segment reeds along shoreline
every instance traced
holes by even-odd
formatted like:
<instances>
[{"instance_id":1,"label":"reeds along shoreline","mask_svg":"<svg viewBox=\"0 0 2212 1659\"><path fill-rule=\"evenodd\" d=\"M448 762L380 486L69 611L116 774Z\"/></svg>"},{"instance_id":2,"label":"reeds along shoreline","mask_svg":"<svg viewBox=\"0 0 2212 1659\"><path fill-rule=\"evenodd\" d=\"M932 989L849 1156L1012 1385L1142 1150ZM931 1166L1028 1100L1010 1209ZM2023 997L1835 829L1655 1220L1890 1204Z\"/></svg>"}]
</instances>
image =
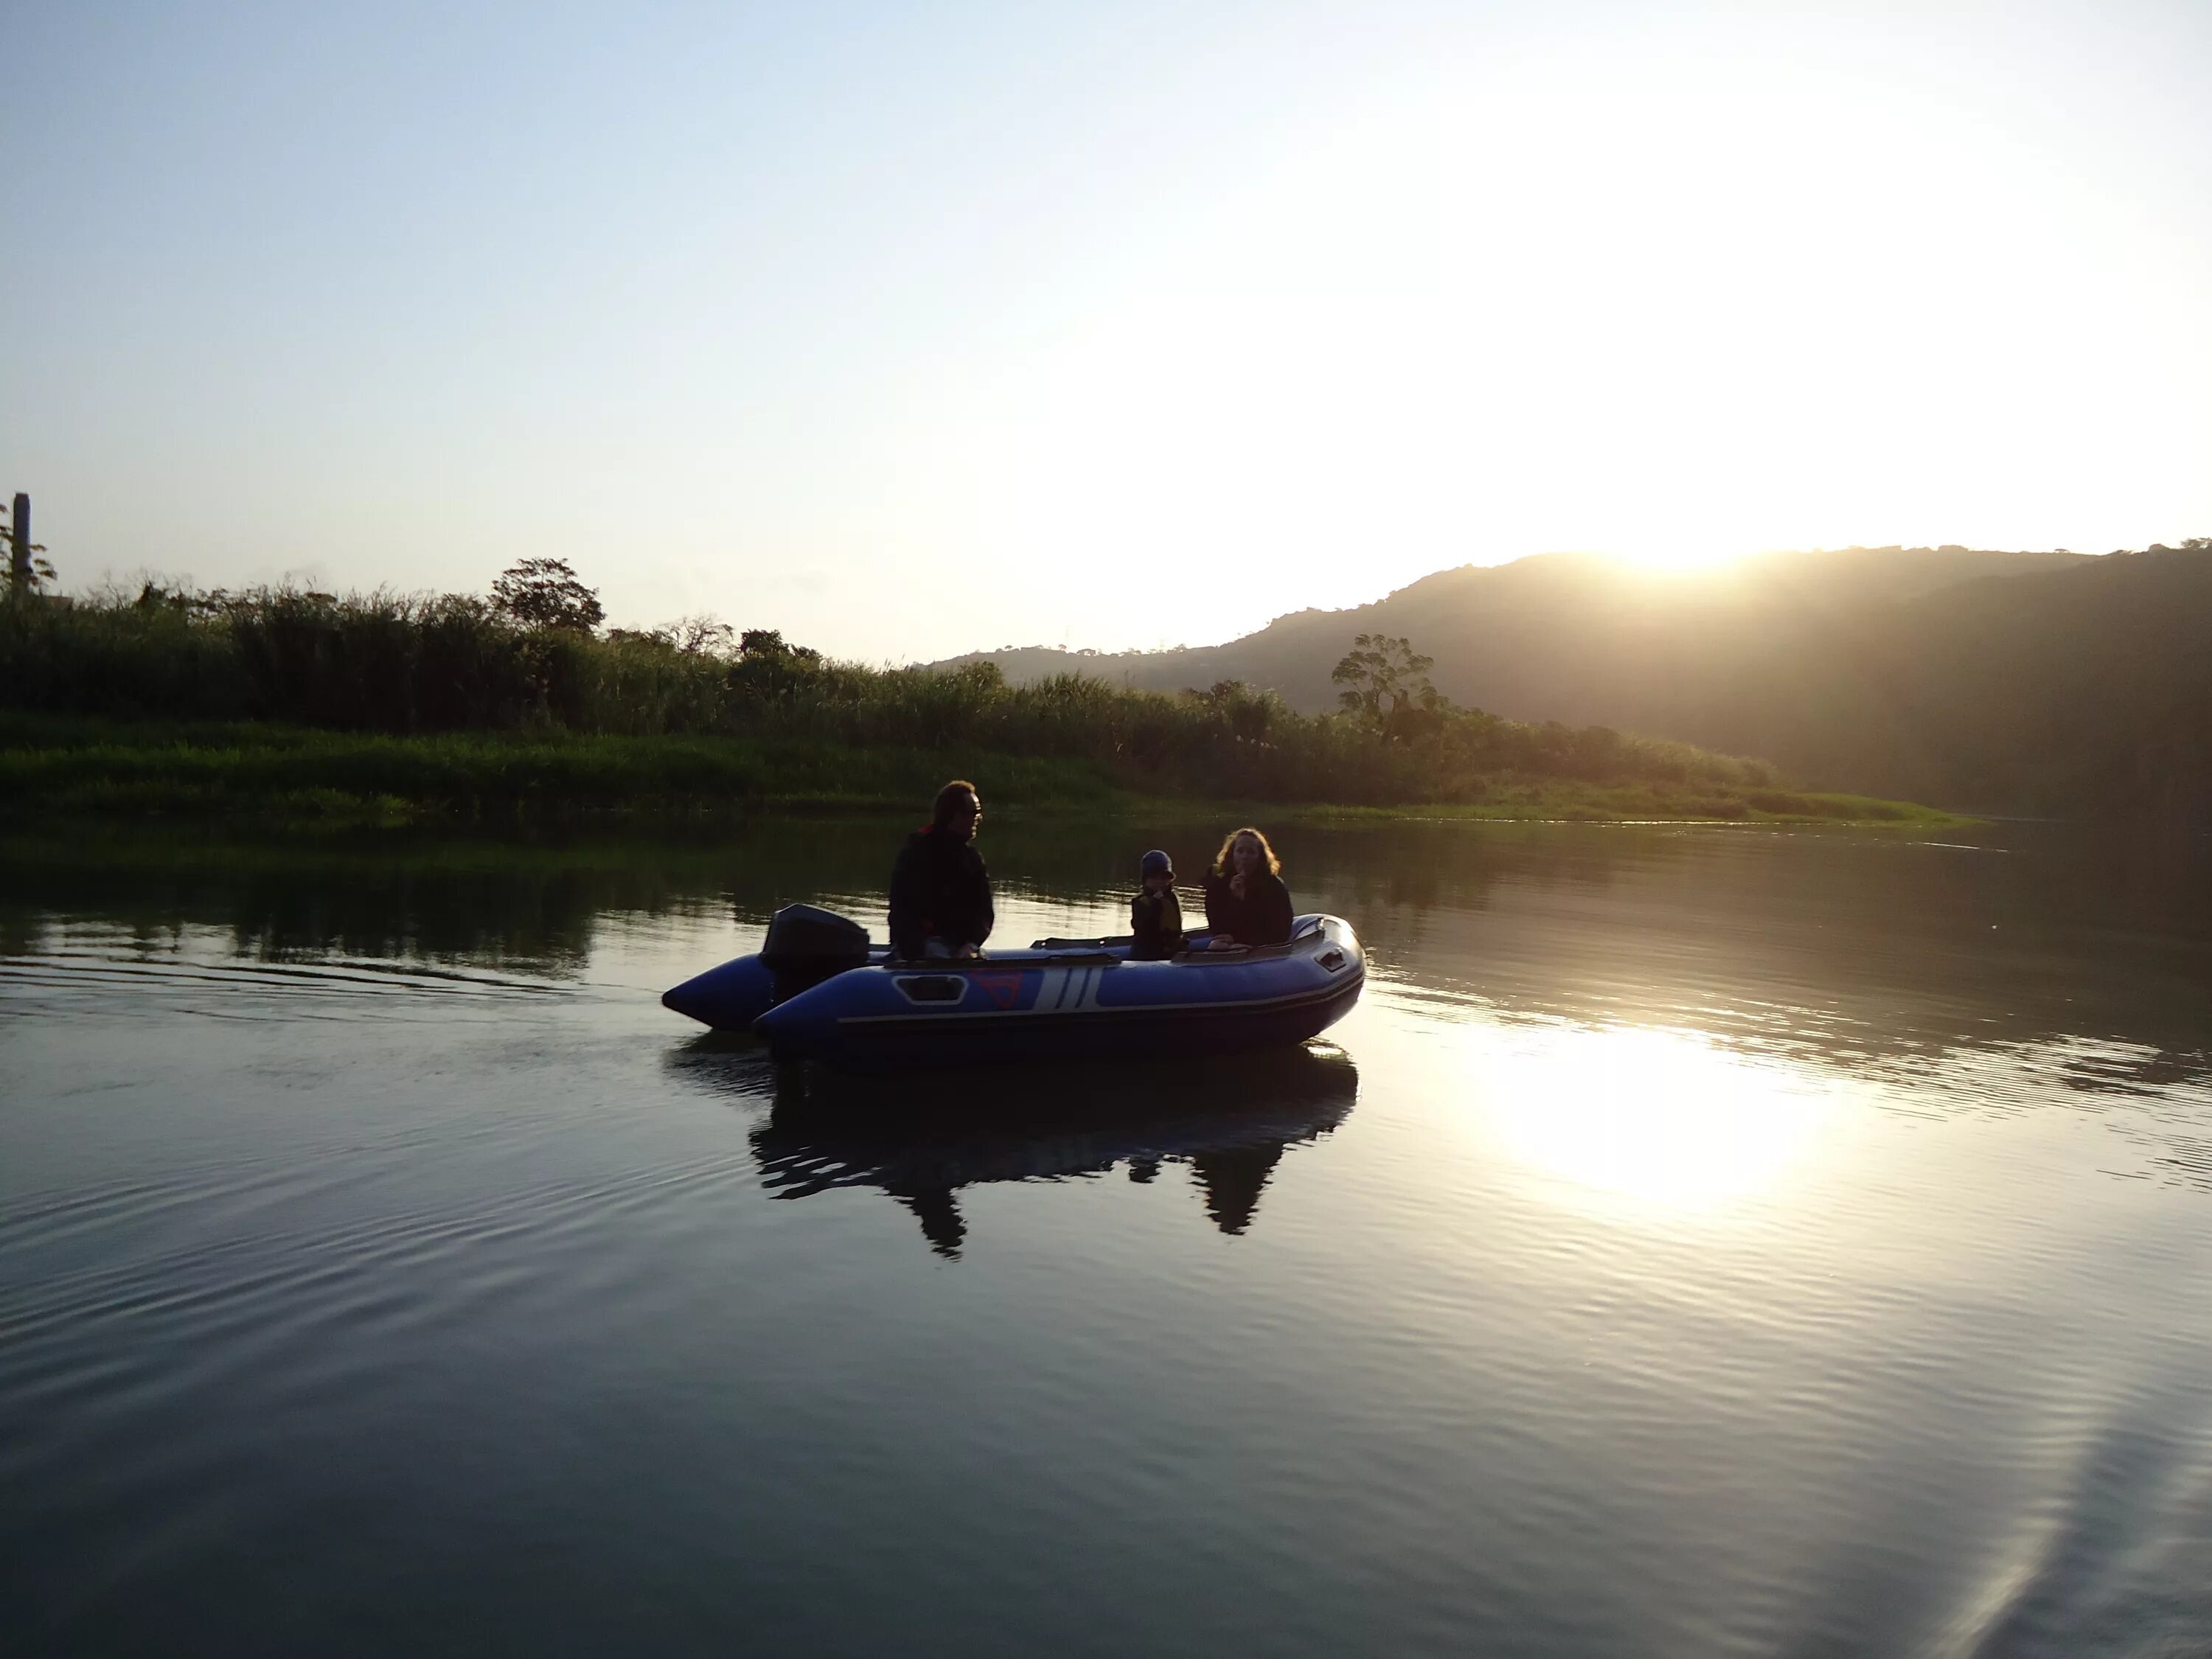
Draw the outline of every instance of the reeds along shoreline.
<instances>
[{"instance_id":1,"label":"reeds along shoreline","mask_svg":"<svg viewBox=\"0 0 2212 1659\"><path fill-rule=\"evenodd\" d=\"M988 661L948 673L841 664L758 635L743 649L686 647L667 635L525 629L467 596L327 595L282 588L218 599L169 597L0 607L0 707L22 714L165 721L266 722L357 734L500 733L597 738L730 738L748 739L749 767L796 766L809 750L1016 756L1031 763L1082 763L1079 775L1148 793L1358 805L1480 803L1510 782L1645 787L1711 817L1773 812L1854 816L1789 790L1765 763L1594 728L1519 723L1467 709L1407 710L1385 726L1348 714L1300 715L1272 694L1231 684L1176 695L1137 691L1073 675L1015 688ZM467 748L486 766L513 744L445 746L454 766ZM66 744L86 764L101 744L82 734Z\"/></svg>"}]
</instances>

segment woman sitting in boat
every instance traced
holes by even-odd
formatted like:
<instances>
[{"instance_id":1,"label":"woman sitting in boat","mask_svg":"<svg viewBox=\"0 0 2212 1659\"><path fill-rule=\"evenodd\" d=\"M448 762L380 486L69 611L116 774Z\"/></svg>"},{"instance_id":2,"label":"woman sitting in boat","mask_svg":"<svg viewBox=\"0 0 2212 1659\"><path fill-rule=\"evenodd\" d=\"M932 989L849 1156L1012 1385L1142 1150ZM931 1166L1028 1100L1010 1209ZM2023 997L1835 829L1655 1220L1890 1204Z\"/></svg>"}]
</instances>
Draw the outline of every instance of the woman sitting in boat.
<instances>
[{"instance_id":1,"label":"woman sitting in boat","mask_svg":"<svg viewBox=\"0 0 2212 1659\"><path fill-rule=\"evenodd\" d=\"M970 958L978 956L994 924L994 903L987 868L973 844L981 816L980 797L972 783L958 779L945 784L935 798L931 823L908 836L895 865L889 896L889 930L895 956L908 960Z\"/></svg>"},{"instance_id":2,"label":"woman sitting in boat","mask_svg":"<svg viewBox=\"0 0 2212 1659\"><path fill-rule=\"evenodd\" d=\"M1279 875L1280 863L1261 831L1247 826L1231 832L1225 839L1205 885L1205 902L1211 949L1281 944L1289 941L1294 920L1291 897Z\"/></svg>"}]
</instances>

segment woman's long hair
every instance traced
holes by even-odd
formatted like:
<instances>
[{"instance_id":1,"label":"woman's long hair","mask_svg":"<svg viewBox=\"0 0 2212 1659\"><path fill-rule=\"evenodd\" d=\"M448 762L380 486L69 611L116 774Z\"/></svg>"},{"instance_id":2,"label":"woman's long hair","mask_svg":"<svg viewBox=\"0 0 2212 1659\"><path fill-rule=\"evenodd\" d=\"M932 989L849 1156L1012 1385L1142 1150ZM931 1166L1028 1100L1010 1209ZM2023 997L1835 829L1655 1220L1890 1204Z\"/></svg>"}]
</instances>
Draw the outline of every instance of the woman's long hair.
<instances>
[{"instance_id":1,"label":"woman's long hair","mask_svg":"<svg viewBox=\"0 0 2212 1659\"><path fill-rule=\"evenodd\" d=\"M957 811L972 796L980 803L980 796L974 784L966 779L955 779L945 783L937 793L933 805L932 827L939 830L949 827Z\"/></svg>"},{"instance_id":2,"label":"woman's long hair","mask_svg":"<svg viewBox=\"0 0 2212 1659\"><path fill-rule=\"evenodd\" d=\"M1265 835L1256 828L1248 826L1233 830L1224 838L1212 866L1212 874L1230 876L1235 873L1232 860L1235 844L1241 838L1249 836L1256 841L1261 851L1263 869L1271 875L1279 875L1280 863Z\"/></svg>"}]
</instances>

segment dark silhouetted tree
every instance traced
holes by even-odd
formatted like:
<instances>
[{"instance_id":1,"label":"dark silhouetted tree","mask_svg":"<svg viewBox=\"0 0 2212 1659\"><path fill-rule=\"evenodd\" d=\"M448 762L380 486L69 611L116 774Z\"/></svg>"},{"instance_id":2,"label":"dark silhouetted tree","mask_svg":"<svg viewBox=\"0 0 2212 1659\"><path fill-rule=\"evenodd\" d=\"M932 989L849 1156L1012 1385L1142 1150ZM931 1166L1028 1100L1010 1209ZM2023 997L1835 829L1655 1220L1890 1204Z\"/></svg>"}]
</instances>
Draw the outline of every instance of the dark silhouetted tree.
<instances>
[{"instance_id":1,"label":"dark silhouetted tree","mask_svg":"<svg viewBox=\"0 0 2212 1659\"><path fill-rule=\"evenodd\" d=\"M593 631L604 621L605 612L596 592L584 586L567 562L558 559L524 559L503 573L494 585L491 596L494 605L526 627Z\"/></svg>"},{"instance_id":2,"label":"dark silhouetted tree","mask_svg":"<svg viewBox=\"0 0 2212 1659\"><path fill-rule=\"evenodd\" d=\"M729 684L744 696L787 702L817 679L822 672L821 653L811 647L790 644L775 629L750 629L738 635L737 657L728 671Z\"/></svg>"},{"instance_id":3,"label":"dark silhouetted tree","mask_svg":"<svg viewBox=\"0 0 2212 1659\"><path fill-rule=\"evenodd\" d=\"M751 662L769 662L794 666L819 665L820 653L814 648L787 643L776 629L753 629L744 630L738 639L740 658Z\"/></svg>"},{"instance_id":4,"label":"dark silhouetted tree","mask_svg":"<svg viewBox=\"0 0 2212 1659\"><path fill-rule=\"evenodd\" d=\"M736 634L730 625L711 616L699 615L680 618L661 631L678 653L727 658L736 647Z\"/></svg>"}]
</instances>

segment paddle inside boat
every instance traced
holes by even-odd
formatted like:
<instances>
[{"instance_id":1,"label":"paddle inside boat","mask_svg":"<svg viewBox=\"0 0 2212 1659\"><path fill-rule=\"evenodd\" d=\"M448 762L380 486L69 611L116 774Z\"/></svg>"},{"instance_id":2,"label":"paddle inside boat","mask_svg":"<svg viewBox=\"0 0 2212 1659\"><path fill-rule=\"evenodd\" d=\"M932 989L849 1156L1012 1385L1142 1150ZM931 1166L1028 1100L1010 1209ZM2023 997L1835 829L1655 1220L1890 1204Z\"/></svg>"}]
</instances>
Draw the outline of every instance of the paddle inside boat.
<instances>
[{"instance_id":1,"label":"paddle inside boat","mask_svg":"<svg viewBox=\"0 0 2212 1659\"><path fill-rule=\"evenodd\" d=\"M756 1032L780 1059L815 1059L845 1069L1132 1054L1186 1054L1295 1044L1328 1028L1352 1007L1364 982L1364 955L1351 927L1337 917L1299 915L1285 945L1211 950L1205 933L1191 935L1189 950L1165 961L1129 961L1130 938L1049 939L967 961L895 962L851 920L814 906L794 905L775 913L762 951L730 961L665 993L664 1006L720 1030Z\"/></svg>"}]
</instances>

